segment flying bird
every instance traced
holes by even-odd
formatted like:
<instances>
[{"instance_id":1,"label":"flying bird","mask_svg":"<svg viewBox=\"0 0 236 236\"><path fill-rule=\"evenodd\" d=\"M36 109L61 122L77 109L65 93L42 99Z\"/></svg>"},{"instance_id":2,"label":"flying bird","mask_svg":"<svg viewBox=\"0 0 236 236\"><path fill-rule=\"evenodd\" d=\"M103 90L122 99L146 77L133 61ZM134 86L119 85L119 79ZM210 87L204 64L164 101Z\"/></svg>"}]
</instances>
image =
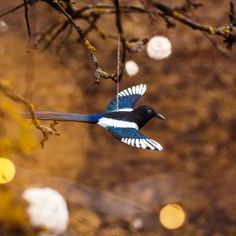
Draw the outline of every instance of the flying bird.
<instances>
[{"instance_id":1,"label":"flying bird","mask_svg":"<svg viewBox=\"0 0 236 236\"><path fill-rule=\"evenodd\" d=\"M45 111L35 112L36 117L40 120L68 121L77 122L83 122L95 124L99 125L106 129L112 136L124 143L138 148L156 150L160 151L164 149L159 143L147 137L138 131L153 118L157 118L163 120L166 118L158 112L157 112L150 106L146 105L142 105L136 108L133 108L137 102L146 91L146 84L141 84L139 85L133 86L124 90L119 92L119 108L117 112L117 97L115 96L110 102L107 107L106 112L97 114L91 114L85 115L73 113L68 113Z\"/></svg>"}]
</instances>

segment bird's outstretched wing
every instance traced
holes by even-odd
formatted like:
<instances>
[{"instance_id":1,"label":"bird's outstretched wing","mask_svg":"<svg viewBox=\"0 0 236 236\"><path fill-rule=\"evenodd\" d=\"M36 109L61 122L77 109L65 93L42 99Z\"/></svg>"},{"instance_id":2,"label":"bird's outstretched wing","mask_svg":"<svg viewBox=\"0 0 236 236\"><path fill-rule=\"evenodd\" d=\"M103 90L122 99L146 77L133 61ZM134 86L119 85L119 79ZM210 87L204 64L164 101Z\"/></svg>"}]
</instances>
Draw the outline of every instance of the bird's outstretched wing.
<instances>
[{"instance_id":1,"label":"bird's outstretched wing","mask_svg":"<svg viewBox=\"0 0 236 236\"><path fill-rule=\"evenodd\" d=\"M138 148L155 150L162 151L163 149L163 147L157 142L151 139L140 133L137 129L133 128L129 128L111 127L107 128L107 129L114 137L118 139L122 142L127 144Z\"/></svg>"},{"instance_id":2,"label":"bird's outstretched wing","mask_svg":"<svg viewBox=\"0 0 236 236\"><path fill-rule=\"evenodd\" d=\"M136 103L145 92L146 90L146 86L145 84L141 84L139 85L133 86L124 90L120 92L119 93L119 111L132 111ZM109 112L113 112L117 111L117 97L115 96L108 105L106 111Z\"/></svg>"}]
</instances>

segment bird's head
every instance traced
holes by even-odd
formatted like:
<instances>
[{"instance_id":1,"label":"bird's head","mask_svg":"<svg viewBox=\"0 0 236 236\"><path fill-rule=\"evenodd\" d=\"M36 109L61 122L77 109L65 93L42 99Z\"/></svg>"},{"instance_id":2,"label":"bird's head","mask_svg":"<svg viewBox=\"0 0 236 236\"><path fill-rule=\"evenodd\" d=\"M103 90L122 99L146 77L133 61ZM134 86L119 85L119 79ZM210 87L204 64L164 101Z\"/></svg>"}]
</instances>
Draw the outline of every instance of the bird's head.
<instances>
[{"instance_id":1,"label":"bird's head","mask_svg":"<svg viewBox=\"0 0 236 236\"><path fill-rule=\"evenodd\" d=\"M165 120L165 117L158 112L155 111L153 107L145 105L143 105L133 110L133 112L137 121L137 123L140 129L150 120L153 118L157 118L163 120Z\"/></svg>"}]
</instances>

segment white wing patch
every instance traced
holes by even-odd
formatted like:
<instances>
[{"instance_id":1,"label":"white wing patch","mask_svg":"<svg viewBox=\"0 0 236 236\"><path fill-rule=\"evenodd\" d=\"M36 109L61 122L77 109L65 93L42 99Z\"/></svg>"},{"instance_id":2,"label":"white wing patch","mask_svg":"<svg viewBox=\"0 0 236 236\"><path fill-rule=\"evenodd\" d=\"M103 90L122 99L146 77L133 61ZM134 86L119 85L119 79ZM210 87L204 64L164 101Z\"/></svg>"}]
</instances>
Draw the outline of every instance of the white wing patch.
<instances>
[{"instance_id":1,"label":"white wing patch","mask_svg":"<svg viewBox=\"0 0 236 236\"><path fill-rule=\"evenodd\" d=\"M132 89L130 88L128 88L129 95L130 93L132 96L133 92L132 94Z\"/></svg>"},{"instance_id":2,"label":"white wing patch","mask_svg":"<svg viewBox=\"0 0 236 236\"><path fill-rule=\"evenodd\" d=\"M126 111L129 112L134 110L131 108L122 108L118 110L121 111Z\"/></svg>"},{"instance_id":3,"label":"white wing patch","mask_svg":"<svg viewBox=\"0 0 236 236\"><path fill-rule=\"evenodd\" d=\"M109 118L104 117L100 118L97 124L105 128L109 127L122 128L134 128L134 129L138 130L138 127L136 123L127 121L118 120L110 118Z\"/></svg>"},{"instance_id":4,"label":"white wing patch","mask_svg":"<svg viewBox=\"0 0 236 236\"><path fill-rule=\"evenodd\" d=\"M141 84L139 85L133 86L124 90L120 92L119 91L119 96L128 96L137 94L138 95L143 95L146 91L146 86L145 84Z\"/></svg>"},{"instance_id":5,"label":"white wing patch","mask_svg":"<svg viewBox=\"0 0 236 236\"><path fill-rule=\"evenodd\" d=\"M129 94L127 90L124 90L125 96L127 96L125 95L129 96Z\"/></svg>"},{"instance_id":6,"label":"white wing patch","mask_svg":"<svg viewBox=\"0 0 236 236\"><path fill-rule=\"evenodd\" d=\"M162 151L163 149L163 147L157 142L151 139L140 139L136 138L138 139L126 138L122 138L121 141L131 146L133 146L139 148L146 149L157 150Z\"/></svg>"},{"instance_id":7,"label":"white wing patch","mask_svg":"<svg viewBox=\"0 0 236 236\"><path fill-rule=\"evenodd\" d=\"M136 86L133 86L132 89L133 94L137 93L136 92Z\"/></svg>"}]
</instances>

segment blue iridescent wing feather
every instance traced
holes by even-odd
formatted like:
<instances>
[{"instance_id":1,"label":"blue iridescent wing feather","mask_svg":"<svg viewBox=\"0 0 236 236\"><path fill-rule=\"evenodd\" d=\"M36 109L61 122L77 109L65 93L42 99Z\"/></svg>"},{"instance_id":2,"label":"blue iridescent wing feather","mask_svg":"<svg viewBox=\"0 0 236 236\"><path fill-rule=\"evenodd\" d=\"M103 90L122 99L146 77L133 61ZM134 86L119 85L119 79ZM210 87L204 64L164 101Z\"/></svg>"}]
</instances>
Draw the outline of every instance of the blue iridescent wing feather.
<instances>
[{"instance_id":1,"label":"blue iridescent wing feather","mask_svg":"<svg viewBox=\"0 0 236 236\"><path fill-rule=\"evenodd\" d=\"M134 86L133 86L124 90L120 92L119 93L119 111L132 111L134 107L137 102L145 92L146 90L146 85L142 84ZM109 112L113 112L117 111L117 97L115 96L108 105L106 111Z\"/></svg>"},{"instance_id":2,"label":"blue iridescent wing feather","mask_svg":"<svg viewBox=\"0 0 236 236\"><path fill-rule=\"evenodd\" d=\"M155 150L162 151L163 149L163 147L157 142L151 139L140 133L137 129L133 128L127 128L107 127L107 129L115 138L128 145L133 146L138 148Z\"/></svg>"}]
</instances>

